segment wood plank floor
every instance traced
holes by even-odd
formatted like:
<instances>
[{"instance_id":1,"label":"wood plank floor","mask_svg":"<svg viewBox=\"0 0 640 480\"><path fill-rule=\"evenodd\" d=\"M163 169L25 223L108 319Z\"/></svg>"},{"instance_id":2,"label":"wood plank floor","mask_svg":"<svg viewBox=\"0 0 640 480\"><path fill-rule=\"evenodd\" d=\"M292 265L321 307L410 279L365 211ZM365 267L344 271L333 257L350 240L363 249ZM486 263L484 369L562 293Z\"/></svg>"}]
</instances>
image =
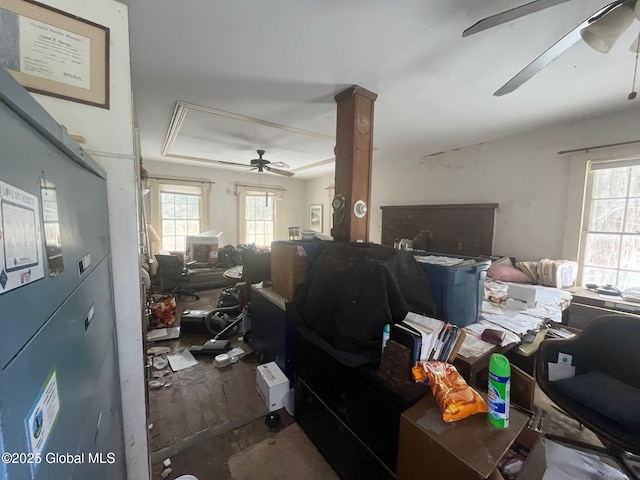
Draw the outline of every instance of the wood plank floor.
<instances>
[{"instance_id":1,"label":"wood plank floor","mask_svg":"<svg viewBox=\"0 0 640 480\"><path fill-rule=\"evenodd\" d=\"M198 365L176 372L170 372L165 376L166 386L149 390L149 423L153 425L149 431L153 478L159 480L165 467L162 462L170 458L172 472L165 477L170 480L186 474L194 475L200 480L233 480L229 467L229 459L263 441L276 442L277 434L295 421L284 409L277 411L282 420L280 428L273 429L266 426L264 419L267 409L256 391L255 368L262 362L246 343L232 337L232 346L241 346L247 353L239 362L220 369L213 365L213 356L197 356ZM542 431L569 436L591 442L598 442L594 435L555 409L554 405L536 388L535 405L545 412L542 421ZM201 345L212 336L204 332L183 331L179 339L159 342L147 345L169 347L174 355L193 345ZM185 298L177 299L179 319L182 310L210 310L217 305L220 289L199 292L200 300ZM318 452L305 437L294 454L279 460L291 463L291 472L301 468L295 462L305 462L305 452L313 451L315 457ZM264 472L259 461L251 467L257 480ZM330 474L327 478L336 478Z\"/></svg>"}]
</instances>

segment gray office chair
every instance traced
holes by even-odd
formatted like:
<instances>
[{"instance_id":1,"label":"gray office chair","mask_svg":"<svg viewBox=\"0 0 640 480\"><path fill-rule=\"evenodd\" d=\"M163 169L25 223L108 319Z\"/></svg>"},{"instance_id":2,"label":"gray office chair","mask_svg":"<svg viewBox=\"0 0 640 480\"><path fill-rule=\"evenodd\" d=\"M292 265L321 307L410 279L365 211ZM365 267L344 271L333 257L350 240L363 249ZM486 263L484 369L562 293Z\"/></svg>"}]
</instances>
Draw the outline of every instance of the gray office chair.
<instances>
[{"instance_id":1,"label":"gray office chair","mask_svg":"<svg viewBox=\"0 0 640 480\"><path fill-rule=\"evenodd\" d=\"M183 295L194 297L197 301L200 297L195 292L195 290L183 287L183 283L188 282L189 278L188 270L184 266L181 258L175 255L165 255L159 254L154 256L158 263L158 269L157 273L162 282L164 293L168 293L176 296L179 298ZM164 288L165 282L169 283L170 287Z\"/></svg>"},{"instance_id":2,"label":"gray office chair","mask_svg":"<svg viewBox=\"0 0 640 480\"><path fill-rule=\"evenodd\" d=\"M620 315L605 315L593 319L582 332L569 339L550 339L542 342L539 349L536 368L537 382L543 392L566 413L594 432L603 443L603 448L555 436L547 435L550 439L581 449L613 458L631 479L639 479L638 470L640 452L640 321L636 318ZM558 363L558 353L572 354L572 365L576 368L575 377L554 381L549 380L548 363Z\"/></svg>"}]
</instances>

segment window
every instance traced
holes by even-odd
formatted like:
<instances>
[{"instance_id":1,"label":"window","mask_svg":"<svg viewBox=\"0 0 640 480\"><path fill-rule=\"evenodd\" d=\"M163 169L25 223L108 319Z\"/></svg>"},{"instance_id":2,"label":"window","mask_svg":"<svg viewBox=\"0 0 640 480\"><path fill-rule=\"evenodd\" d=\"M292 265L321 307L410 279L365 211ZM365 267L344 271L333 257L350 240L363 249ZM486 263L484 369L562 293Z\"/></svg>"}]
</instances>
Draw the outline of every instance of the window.
<instances>
[{"instance_id":1,"label":"window","mask_svg":"<svg viewBox=\"0 0 640 480\"><path fill-rule=\"evenodd\" d=\"M275 201L274 194L257 192L247 192L245 199L246 204L245 209L245 243L260 246L269 246L274 239L275 231Z\"/></svg>"},{"instance_id":2,"label":"window","mask_svg":"<svg viewBox=\"0 0 640 480\"><path fill-rule=\"evenodd\" d=\"M270 246L272 241L276 240L277 222L277 204L282 195L275 190L263 187L256 187L236 185L236 191L239 196L239 242L246 244L254 244L258 246Z\"/></svg>"},{"instance_id":3,"label":"window","mask_svg":"<svg viewBox=\"0 0 640 480\"><path fill-rule=\"evenodd\" d=\"M580 247L581 271L581 285L592 283L600 285L607 284L614 285L623 290L633 286L640 286L640 159L605 162L590 162L588 171Z\"/></svg>"},{"instance_id":4,"label":"window","mask_svg":"<svg viewBox=\"0 0 640 480\"><path fill-rule=\"evenodd\" d=\"M186 235L195 235L201 232L202 204L202 187L196 187L180 185L170 185L164 184L160 187L162 234L162 249L184 251L186 244Z\"/></svg>"}]
</instances>

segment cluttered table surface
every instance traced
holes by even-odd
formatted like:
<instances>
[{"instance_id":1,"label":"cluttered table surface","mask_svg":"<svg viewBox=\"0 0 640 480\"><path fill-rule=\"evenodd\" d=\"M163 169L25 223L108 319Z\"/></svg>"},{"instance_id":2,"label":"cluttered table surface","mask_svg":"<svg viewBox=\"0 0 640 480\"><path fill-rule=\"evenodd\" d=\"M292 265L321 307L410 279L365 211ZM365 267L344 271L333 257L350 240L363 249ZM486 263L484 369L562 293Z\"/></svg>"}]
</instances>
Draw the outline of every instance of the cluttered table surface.
<instances>
[{"instance_id":1,"label":"cluttered table surface","mask_svg":"<svg viewBox=\"0 0 640 480\"><path fill-rule=\"evenodd\" d=\"M562 336L564 331L561 327L562 313L570 304L572 297L571 293L565 290L537 285L517 285L503 282L485 281L485 298L482 302L482 309L480 321L464 327L468 334L465 342L460 350L459 355L466 357L476 357L482 355L492 348L492 345L480 340L484 331L488 329L503 331L504 335L499 344L502 347L512 344L520 345L521 354L530 355L534 347L548 334ZM515 299L517 303L509 301L511 293L515 291L521 297L527 297L522 300Z\"/></svg>"},{"instance_id":2,"label":"cluttered table surface","mask_svg":"<svg viewBox=\"0 0 640 480\"><path fill-rule=\"evenodd\" d=\"M465 373L471 385L476 383L478 373L487 368L491 354L511 351L523 357L533 356L546 336L564 337L574 335L561 325L563 311L569 306L572 297L570 292L554 288L537 285L515 285L487 280L485 284L485 298L482 302L481 317L479 321L465 327L466 337L458 353L455 364ZM525 298L524 300L508 301L510 294ZM488 332L494 332L493 337L486 341L483 337Z\"/></svg>"}]
</instances>

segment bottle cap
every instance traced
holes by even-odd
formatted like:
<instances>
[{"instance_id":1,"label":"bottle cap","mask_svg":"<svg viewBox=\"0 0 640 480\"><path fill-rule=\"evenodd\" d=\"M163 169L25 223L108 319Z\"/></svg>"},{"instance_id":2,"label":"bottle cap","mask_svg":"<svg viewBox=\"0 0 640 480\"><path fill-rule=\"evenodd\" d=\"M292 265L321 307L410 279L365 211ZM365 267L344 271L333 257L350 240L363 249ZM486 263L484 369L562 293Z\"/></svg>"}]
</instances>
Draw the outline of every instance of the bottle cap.
<instances>
[{"instance_id":1,"label":"bottle cap","mask_svg":"<svg viewBox=\"0 0 640 480\"><path fill-rule=\"evenodd\" d=\"M495 353L490 356L489 371L494 374L501 377L509 377L511 372L510 371L510 364L508 359L504 355Z\"/></svg>"}]
</instances>

